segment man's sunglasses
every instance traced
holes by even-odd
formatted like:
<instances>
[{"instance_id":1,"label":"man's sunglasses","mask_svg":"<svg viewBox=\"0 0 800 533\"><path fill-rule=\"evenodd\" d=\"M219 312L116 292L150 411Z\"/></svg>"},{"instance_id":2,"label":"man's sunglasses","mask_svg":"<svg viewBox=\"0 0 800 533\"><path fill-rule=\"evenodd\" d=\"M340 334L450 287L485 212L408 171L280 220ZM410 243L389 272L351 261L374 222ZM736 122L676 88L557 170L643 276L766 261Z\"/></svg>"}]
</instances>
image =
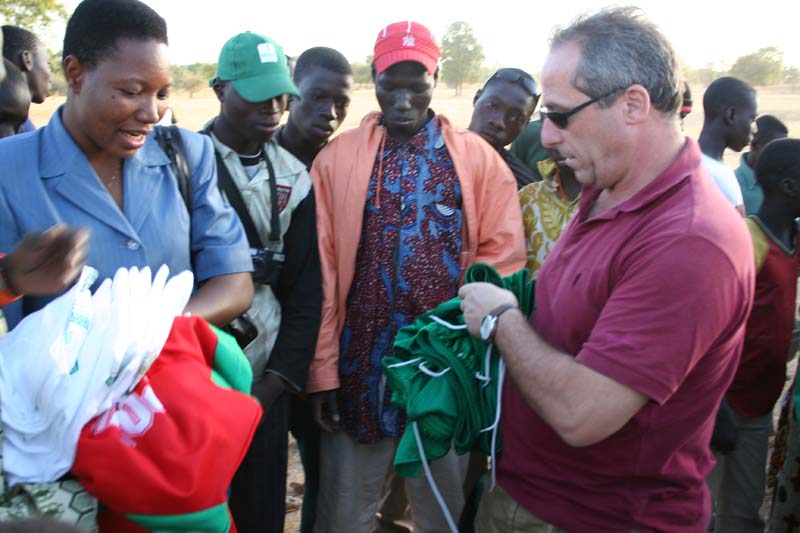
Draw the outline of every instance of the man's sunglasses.
<instances>
[{"instance_id":1,"label":"man's sunglasses","mask_svg":"<svg viewBox=\"0 0 800 533\"><path fill-rule=\"evenodd\" d=\"M493 80L500 80L512 83L519 83L537 102L540 95L539 90L535 82L532 78L521 73L515 70L507 69L500 69L493 74L486 82L484 86Z\"/></svg>"},{"instance_id":2,"label":"man's sunglasses","mask_svg":"<svg viewBox=\"0 0 800 533\"><path fill-rule=\"evenodd\" d=\"M540 114L542 122L546 119L550 120L558 129L567 129L569 118L575 114L588 106L604 99L623 89L618 88L588 101L575 107L568 111L549 111L541 110Z\"/></svg>"}]
</instances>

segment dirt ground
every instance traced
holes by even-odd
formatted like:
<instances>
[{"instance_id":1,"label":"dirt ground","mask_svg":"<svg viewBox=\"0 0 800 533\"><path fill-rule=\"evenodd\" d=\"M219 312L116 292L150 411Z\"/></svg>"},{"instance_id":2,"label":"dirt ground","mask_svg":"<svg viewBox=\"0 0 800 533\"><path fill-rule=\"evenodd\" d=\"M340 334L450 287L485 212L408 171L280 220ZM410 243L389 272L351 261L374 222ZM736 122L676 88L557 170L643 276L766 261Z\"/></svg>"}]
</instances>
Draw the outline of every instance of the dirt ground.
<instances>
[{"instance_id":1,"label":"dirt ground","mask_svg":"<svg viewBox=\"0 0 800 533\"><path fill-rule=\"evenodd\" d=\"M287 480L287 509L284 533L296 533L299 531L301 514L300 509L302 503L302 494L297 492L298 484L302 484L304 479L303 470L296 442L289 435L289 454Z\"/></svg>"}]
</instances>

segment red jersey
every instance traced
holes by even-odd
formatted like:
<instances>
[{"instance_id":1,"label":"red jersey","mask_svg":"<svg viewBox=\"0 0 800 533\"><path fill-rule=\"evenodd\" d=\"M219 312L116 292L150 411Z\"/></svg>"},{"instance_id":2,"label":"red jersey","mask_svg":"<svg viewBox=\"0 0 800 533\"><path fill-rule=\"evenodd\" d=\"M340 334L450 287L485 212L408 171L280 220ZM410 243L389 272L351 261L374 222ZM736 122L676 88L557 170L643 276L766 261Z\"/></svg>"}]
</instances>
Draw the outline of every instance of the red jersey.
<instances>
[{"instance_id":1,"label":"red jersey","mask_svg":"<svg viewBox=\"0 0 800 533\"><path fill-rule=\"evenodd\" d=\"M770 413L784 386L787 360L793 332L799 255L796 243L793 250L786 248L763 224L755 215L746 220L755 248L757 274L753 307L746 328L744 348L734 380L727 393L728 400L739 415L749 417L759 417Z\"/></svg>"}]
</instances>

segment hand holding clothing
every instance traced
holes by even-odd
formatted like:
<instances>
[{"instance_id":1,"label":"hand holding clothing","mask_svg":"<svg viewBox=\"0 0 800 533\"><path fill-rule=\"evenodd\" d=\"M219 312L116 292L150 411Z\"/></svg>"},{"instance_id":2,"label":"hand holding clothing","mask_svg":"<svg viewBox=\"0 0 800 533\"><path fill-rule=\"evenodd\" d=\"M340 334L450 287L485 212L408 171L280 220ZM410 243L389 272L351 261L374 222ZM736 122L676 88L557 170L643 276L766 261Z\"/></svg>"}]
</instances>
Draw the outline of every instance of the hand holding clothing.
<instances>
[{"instance_id":1,"label":"hand holding clothing","mask_svg":"<svg viewBox=\"0 0 800 533\"><path fill-rule=\"evenodd\" d=\"M56 225L42 232L27 233L10 254L3 259L2 270L8 288L19 294L44 295L62 292L71 285L81 271L87 253L89 233L86 229Z\"/></svg>"}]
</instances>

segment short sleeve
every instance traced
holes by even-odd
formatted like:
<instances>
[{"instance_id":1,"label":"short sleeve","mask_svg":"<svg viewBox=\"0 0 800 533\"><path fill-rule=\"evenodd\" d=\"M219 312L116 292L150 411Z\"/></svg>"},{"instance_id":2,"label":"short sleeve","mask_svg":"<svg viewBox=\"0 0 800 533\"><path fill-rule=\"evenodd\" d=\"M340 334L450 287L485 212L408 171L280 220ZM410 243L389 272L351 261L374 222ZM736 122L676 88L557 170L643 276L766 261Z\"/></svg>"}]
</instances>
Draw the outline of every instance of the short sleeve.
<instances>
[{"instance_id":1,"label":"short sleeve","mask_svg":"<svg viewBox=\"0 0 800 533\"><path fill-rule=\"evenodd\" d=\"M619 271L606 304L603 308L590 336L579 352L576 360L588 367L647 396L659 404L665 403L679 387L687 375L705 354L719 347L719 343L741 332L749 311L751 300L742 272L717 245L701 237L690 235L663 239L641 247L617 267Z\"/></svg>"},{"instance_id":2,"label":"short sleeve","mask_svg":"<svg viewBox=\"0 0 800 533\"><path fill-rule=\"evenodd\" d=\"M191 237L192 261L196 280L201 281L227 274L252 271L249 248L242 225L233 209L224 201L218 189L216 166L212 142L208 137L184 130L182 134L189 149L189 155L192 168L192 198Z\"/></svg>"}]
</instances>

